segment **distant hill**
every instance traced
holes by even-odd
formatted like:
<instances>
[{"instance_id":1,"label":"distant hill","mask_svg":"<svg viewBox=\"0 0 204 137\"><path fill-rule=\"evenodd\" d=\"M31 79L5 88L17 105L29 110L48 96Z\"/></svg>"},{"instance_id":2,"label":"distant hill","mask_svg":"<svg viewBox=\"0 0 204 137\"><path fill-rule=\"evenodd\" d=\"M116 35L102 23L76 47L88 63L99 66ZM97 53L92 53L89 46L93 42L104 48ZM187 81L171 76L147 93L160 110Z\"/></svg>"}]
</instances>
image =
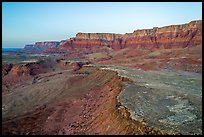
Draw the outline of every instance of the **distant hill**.
<instances>
[{"instance_id":1,"label":"distant hill","mask_svg":"<svg viewBox=\"0 0 204 137\"><path fill-rule=\"evenodd\" d=\"M22 51L23 48L2 48L2 53L13 52L17 52Z\"/></svg>"}]
</instances>

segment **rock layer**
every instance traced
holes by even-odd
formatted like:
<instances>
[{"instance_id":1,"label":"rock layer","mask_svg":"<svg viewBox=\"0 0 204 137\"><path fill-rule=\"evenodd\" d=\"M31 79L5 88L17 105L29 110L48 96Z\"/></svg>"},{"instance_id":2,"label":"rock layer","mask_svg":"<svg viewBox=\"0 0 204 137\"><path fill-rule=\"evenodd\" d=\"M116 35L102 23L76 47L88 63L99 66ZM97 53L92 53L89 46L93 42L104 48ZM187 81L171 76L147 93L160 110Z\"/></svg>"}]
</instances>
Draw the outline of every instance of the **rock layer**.
<instances>
[{"instance_id":1,"label":"rock layer","mask_svg":"<svg viewBox=\"0 0 204 137\"><path fill-rule=\"evenodd\" d=\"M26 48L24 49L32 49L44 51L48 50L55 51L68 51L74 48L79 49L88 49L92 50L92 48L97 47L105 46L116 50L121 49L128 47L137 48L148 48L152 49L159 48L168 48L185 47L198 45L202 43L202 20L198 20L196 21L191 21L190 23L179 25L174 25L162 27L161 28L155 27L152 29L146 29L136 30L132 33L121 34L105 33L81 33L76 34L76 37L68 39L69 40L63 40L60 42L36 42L33 47L29 45L24 47Z\"/></svg>"},{"instance_id":2,"label":"rock layer","mask_svg":"<svg viewBox=\"0 0 204 137\"><path fill-rule=\"evenodd\" d=\"M94 46L105 46L110 47L113 49L122 49L127 47L140 48L167 48L184 47L198 45L202 43L202 20L197 20L199 21L193 21L187 24L179 25L175 25L158 28L159 27L155 27L152 29L148 29L136 30L132 33L121 34L101 33L78 33L75 38L72 38L62 45L64 47L86 48L90 48Z\"/></svg>"},{"instance_id":3,"label":"rock layer","mask_svg":"<svg viewBox=\"0 0 204 137\"><path fill-rule=\"evenodd\" d=\"M60 42L54 41L48 41L44 42L35 42L35 44L33 44L25 45L24 50L25 51L29 52L30 51L37 52L41 52L49 50L51 48L55 48L59 46L60 44Z\"/></svg>"}]
</instances>

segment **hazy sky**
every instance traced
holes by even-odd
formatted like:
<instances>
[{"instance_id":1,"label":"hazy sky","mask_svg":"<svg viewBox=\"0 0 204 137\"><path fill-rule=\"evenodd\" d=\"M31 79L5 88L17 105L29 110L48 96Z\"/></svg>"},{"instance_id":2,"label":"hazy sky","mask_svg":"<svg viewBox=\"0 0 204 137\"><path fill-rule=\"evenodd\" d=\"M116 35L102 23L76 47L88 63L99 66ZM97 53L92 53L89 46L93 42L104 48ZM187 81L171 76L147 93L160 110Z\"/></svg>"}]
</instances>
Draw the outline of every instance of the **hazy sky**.
<instances>
[{"instance_id":1,"label":"hazy sky","mask_svg":"<svg viewBox=\"0 0 204 137\"><path fill-rule=\"evenodd\" d=\"M152 2L154 3L146 2L126 2L128 3L120 2L84 2L86 3L78 2L49 2L51 3L43 2L3 2L2 7L2 35L3 40L2 45L4 47L24 47L25 44L29 44L38 41L43 41L54 40L58 41L72 37L73 37L79 32L97 32L120 33L128 33L132 32L137 29L151 28L156 27L162 27L162 26L187 23L193 20L202 20L202 2Z\"/></svg>"}]
</instances>

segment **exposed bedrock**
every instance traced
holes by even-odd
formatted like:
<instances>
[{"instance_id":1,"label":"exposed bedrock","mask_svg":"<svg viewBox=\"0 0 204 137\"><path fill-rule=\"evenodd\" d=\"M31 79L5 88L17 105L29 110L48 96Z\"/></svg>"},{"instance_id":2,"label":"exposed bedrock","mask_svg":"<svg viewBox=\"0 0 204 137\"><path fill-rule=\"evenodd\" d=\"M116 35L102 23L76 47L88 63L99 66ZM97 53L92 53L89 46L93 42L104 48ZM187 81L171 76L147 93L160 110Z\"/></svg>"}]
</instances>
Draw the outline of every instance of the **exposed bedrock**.
<instances>
[{"instance_id":1,"label":"exposed bedrock","mask_svg":"<svg viewBox=\"0 0 204 137\"><path fill-rule=\"evenodd\" d=\"M105 46L110 47L113 49L120 49L128 47L139 48L167 48L184 47L198 45L202 43L202 20L197 20L199 21L193 21L189 23L180 25L174 25L162 27L161 28L155 27L152 29L146 29L136 30L132 33L121 34L101 33L78 33L75 38L73 38L69 40L65 43L64 47L69 47L71 46L77 48L90 48L97 45L100 46Z\"/></svg>"},{"instance_id":2,"label":"exposed bedrock","mask_svg":"<svg viewBox=\"0 0 204 137\"><path fill-rule=\"evenodd\" d=\"M2 67L2 77L8 74L8 72L12 69L13 65L14 64L3 64Z\"/></svg>"},{"instance_id":3,"label":"exposed bedrock","mask_svg":"<svg viewBox=\"0 0 204 137\"><path fill-rule=\"evenodd\" d=\"M24 50L25 51L30 52L28 51L37 52L43 52L48 50L52 48L57 48L60 44L60 42L54 41L47 41L45 42L35 42L35 44L33 44L25 45Z\"/></svg>"},{"instance_id":4,"label":"exposed bedrock","mask_svg":"<svg viewBox=\"0 0 204 137\"><path fill-rule=\"evenodd\" d=\"M17 64L13 65L13 66L8 73L9 74L16 76L22 76L31 75L33 76L38 74L47 72L47 71L51 70L51 66L49 65L52 65L47 62L41 61L37 61L39 62L35 62L27 63Z\"/></svg>"},{"instance_id":5,"label":"exposed bedrock","mask_svg":"<svg viewBox=\"0 0 204 137\"><path fill-rule=\"evenodd\" d=\"M82 49L87 49L91 50L93 47L102 46L108 47L116 50L121 49L128 47L137 48L148 48L152 49L157 48L170 48L185 47L198 45L202 43L202 20L197 20L195 21L191 21L190 23L179 25L174 25L162 27L161 28L155 27L152 29L146 29L136 30L132 33L121 34L107 33L82 33L80 32L76 34L76 37L65 40L63 40L60 42L37 42L33 45L26 45L24 49L28 51L31 49L35 51L58 51L56 52L68 51L74 48L79 49L84 48Z\"/></svg>"},{"instance_id":6,"label":"exposed bedrock","mask_svg":"<svg viewBox=\"0 0 204 137\"><path fill-rule=\"evenodd\" d=\"M178 134L177 132L167 131L151 128L144 124L138 121L131 119L130 114L125 107L118 103L117 97L122 89L124 81L128 82L128 79L118 76L118 72L107 70L103 70L92 67L83 67L73 75L78 76L79 77L68 77L68 71L63 71L61 77L65 77L56 86L67 88L59 92L60 88L52 89L40 89L41 87L37 85L41 83L35 83L35 88L33 87L32 89L36 89L32 92L24 91L18 92L19 96L23 95L23 92L29 93L27 97L30 103L23 103L28 107L33 109L30 113L23 113L26 110L20 106L14 106L12 113L17 112L13 110L23 109L18 113L22 113L16 118L11 119L4 119L3 126L3 134L73 134L141 134ZM35 100L42 97L41 93L39 97L33 93L42 92L52 100L52 102L46 102L46 105L41 107L40 106L45 103L44 99L39 105L37 109L30 106L34 104L31 102L39 103ZM57 75L52 75L50 81L51 83L56 81ZM62 86L64 84L67 86ZM14 99L17 101L17 98Z\"/></svg>"}]
</instances>

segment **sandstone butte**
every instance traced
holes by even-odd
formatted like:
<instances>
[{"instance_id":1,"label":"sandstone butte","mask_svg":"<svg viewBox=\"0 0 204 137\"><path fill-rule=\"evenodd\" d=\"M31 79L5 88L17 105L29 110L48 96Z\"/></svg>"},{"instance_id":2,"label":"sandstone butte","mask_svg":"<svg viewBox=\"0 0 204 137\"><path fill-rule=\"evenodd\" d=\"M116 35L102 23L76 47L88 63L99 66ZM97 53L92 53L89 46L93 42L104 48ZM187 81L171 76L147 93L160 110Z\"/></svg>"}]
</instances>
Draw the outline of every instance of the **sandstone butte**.
<instances>
[{"instance_id":1,"label":"sandstone butte","mask_svg":"<svg viewBox=\"0 0 204 137\"><path fill-rule=\"evenodd\" d=\"M171 48L184 47L192 46L201 44L202 42L202 20L195 20L197 21L192 21L186 24L166 26L161 28L155 27L152 29L146 29L136 30L132 33L121 34L107 33L83 33L79 32L76 36L76 37L65 40L63 40L59 42L54 41L42 42L37 42L33 45L26 45L24 49L28 50L29 52L29 49L34 49L44 51L63 51L65 52L70 50L74 48L85 49L83 48L90 49L90 50L95 47L99 47L104 46L111 48L115 50L123 49L128 47L137 48L155 49L159 48L163 48L167 49Z\"/></svg>"}]
</instances>

